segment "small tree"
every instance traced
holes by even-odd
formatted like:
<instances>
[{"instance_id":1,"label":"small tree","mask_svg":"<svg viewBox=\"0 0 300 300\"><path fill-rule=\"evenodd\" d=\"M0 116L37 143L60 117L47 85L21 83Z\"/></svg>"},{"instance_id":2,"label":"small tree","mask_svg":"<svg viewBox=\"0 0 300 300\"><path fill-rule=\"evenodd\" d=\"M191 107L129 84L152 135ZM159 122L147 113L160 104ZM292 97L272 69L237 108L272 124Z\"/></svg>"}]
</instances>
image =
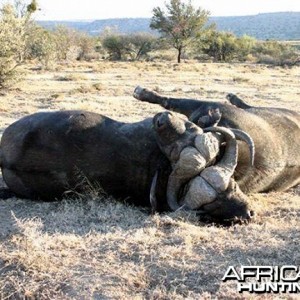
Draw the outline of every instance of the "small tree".
<instances>
[{"instance_id":1,"label":"small tree","mask_svg":"<svg viewBox=\"0 0 300 300\"><path fill-rule=\"evenodd\" d=\"M21 5L23 1L16 1L15 5L5 4L0 8L0 88L6 87L18 80L19 74L16 69L23 61L26 50L26 44L32 24L30 20L32 13L37 9L36 1L33 0L29 6Z\"/></svg>"},{"instance_id":2,"label":"small tree","mask_svg":"<svg viewBox=\"0 0 300 300\"><path fill-rule=\"evenodd\" d=\"M162 35L162 37L166 39L170 45L178 51L177 59L178 63L180 63L183 50L187 47L193 42L195 38L199 37L208 19L209 12L200 8L196 9L192 6L191 1L188 1L186 5L182 0L170 0L170 4L166 4L166 12L159 7L153 8L153 16L151 20L150 26L151 28L159 31Z\"/></svg>"}]
</instances>

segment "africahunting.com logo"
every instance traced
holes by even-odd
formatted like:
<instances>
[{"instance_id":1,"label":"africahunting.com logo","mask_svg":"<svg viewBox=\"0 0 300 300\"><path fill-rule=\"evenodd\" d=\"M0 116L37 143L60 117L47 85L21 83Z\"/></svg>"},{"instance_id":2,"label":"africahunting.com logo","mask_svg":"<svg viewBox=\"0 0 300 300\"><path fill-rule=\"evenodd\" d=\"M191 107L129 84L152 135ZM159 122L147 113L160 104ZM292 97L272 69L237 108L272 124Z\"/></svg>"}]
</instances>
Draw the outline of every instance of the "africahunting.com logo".
<instances>
[{"instance_id":1,"label":"africahunting.com logo","mask_svg":"<svg viewBox=\"0 0 300 300\"><path fill-rule=\"evenodd\" d=\"M288 265L283 266L242 266L238 267L230 266L225 273L222 279L223 283L224 282L231 280L237 281L237 291L240 293L246 292L255 293L300 293L300 266Z\"/></svg>"}]
</instances>

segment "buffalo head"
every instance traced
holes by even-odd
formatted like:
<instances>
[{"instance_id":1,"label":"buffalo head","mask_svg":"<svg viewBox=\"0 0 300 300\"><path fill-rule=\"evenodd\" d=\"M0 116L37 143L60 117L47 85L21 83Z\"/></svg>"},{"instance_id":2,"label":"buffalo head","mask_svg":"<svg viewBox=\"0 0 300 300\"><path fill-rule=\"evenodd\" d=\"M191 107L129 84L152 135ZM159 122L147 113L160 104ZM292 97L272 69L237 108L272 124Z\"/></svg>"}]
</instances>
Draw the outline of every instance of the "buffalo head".
<instances>
[{"instance_id":1,"label":"buffalo head","mask_svg":"<svg viewBox=\"0 0 300 300\"><path fill-rule=\"evenodd\" d=\"M153 120L154 129L156 130L158 144L163 153L167 156L171 163L172 167L172 171L169 177L167 189L167 200L170 207L174 211L180 209L200 210L214 218L220 220L249 219L250 215L247 203L247 196L242 193L232 177L237 163L238 149L235 135L230 129L221 127L208 127L203 130L191 122L185 117L169 112L164 112L156 115ZM239 135L242 138L246 136L245 141L250 144L250 149L254 149L251 139L245 132ZM225 149L221 158L215 165L220 148L225 143Z\"/></svg>"}]
</instances>

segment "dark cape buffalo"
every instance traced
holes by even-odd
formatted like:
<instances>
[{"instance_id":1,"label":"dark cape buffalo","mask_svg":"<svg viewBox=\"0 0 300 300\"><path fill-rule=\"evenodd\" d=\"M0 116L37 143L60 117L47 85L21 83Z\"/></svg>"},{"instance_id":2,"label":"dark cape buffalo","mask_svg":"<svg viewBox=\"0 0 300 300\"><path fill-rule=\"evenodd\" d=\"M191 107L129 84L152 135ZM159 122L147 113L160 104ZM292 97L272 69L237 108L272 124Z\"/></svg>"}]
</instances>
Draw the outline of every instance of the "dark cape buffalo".
<instances>
[{"instance_id":1,"label":"dark cape buffalo","mask_svg":"<svg viewBox=\"0 0 300 300\"><path fill-rule=\"evenodd\" d=\"M12 124L4 131L0 146L0 162L3 178L10 190L21 197L51 200L62 197L67 190L77 190L84 177L90 182L100 183L103 189L117 198L127 199L128 202L143 206L150 206L149 195L151 199L155 198L156 210L161 211L169 209L167 198L170 174L174 172L169 159L163 153L157 142L154 117L135 123L125 123L116 121L99 114L83 111L62 111L37 113L27 116ZM246 193L274 190L284 190L299 183L300 172L299 143L299 129L300 119L299 115L288 110L246 107L238 108L244 103L236 100L234 104L169 98L162 97L157 94L141 88L137 88L134 95L141 100L159 104L166 108L185 114L194 122L203 121L210 111L218 111L221 118L217 118L218 126L239 129L251 135L256 146L254 165L251 167L251 152L245 143L239 143L239 151L233 146L222 153L235 153L236 157L226 162L221 158L218 164L226 170L226 164L230 163L233 174L232 180L226 180L226 189L219 190L214 194L212 203L207 203L201 207L202 211L217 219L231 219L235 217L248 220L249 216ZM191 184L190 194L186 191L189 205L204 191ZM226 141L231 145L235 145L233 135Z\"/></svg>"},{"instance_id":2,"label":"dark cape buffalo","mask_svg":"<svg viewBox=\"0 0 300 300\"><path fill-rule=\"evenodd\" d=\"M161 96L158 94L149 90L137 87L134 93L134 97L139 100L158 104L168 110L175 111L185 115L193 122L197 123L198 119L206 115L211 110L216 110L220 111L221 117L217 125L221 126L238 129L248 133L253 139L255 146L255 157L253 166L249 165L249 151L244 143L239 144L238 163L234 173L234 178L243 192L247 194L257 192L284 191L300 183L300 114L290 110L280 108L258 107L254 107L247 104L233 94L228 94L227 98L229 102L221 102L203 101L191 99L181 99Z\"/></svg>"},{"instance_id":3,"label":"dark cape buffalo","mask_svg":"<svg viewBox=\"0 0 300 300\"><path fill-rule=\"evenodd\" d=\"M127 202L143 206L150 206L149 193L155 200L155 210L162 211L171 209L167 202L167 187L172 168L168 159L162 152L157 143L157 136L153 123L155 118L151 118L135 123L125 123L116 121L99 114L83 111L60 111L58 112L42 112L27 116L9 126L3 133L0 146L0 163L4 180L10 190L19 196L28 198L52 200L62 197L66 191L74 191L81 188L80 183L85 177L90 183L96 182L100 184L104 191L118 198L126 199ZM231 184L230 187L215 193L213 206L207 204L202 207L204 212L218 219L231 219L235 217L246 219L250 217L248 207L243 195ZM187 120L175 117L183 127L193 125L201 135L202 129ZM225 165L231 162L225 160ZM234 134L230 138L235 140ZM213 131L219 131L215 127ZM236 155L232 158L236 160Z\"/></svg>"}]
</instances>

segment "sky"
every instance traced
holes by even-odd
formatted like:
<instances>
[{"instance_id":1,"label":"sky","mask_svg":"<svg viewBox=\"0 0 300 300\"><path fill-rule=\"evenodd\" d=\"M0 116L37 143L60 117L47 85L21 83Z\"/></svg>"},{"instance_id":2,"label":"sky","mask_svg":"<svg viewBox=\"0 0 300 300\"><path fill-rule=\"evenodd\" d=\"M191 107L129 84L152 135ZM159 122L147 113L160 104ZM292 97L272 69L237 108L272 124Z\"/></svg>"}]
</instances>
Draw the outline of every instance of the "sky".
<instances>
[{"instance_id":1,"label":"sky","mask_svg":"<svg viewBox=\"0 0 300 300\"><path fill-rule=\"evenodd\" d=\"M113 18L148 17L152 17L152 9L157 6L164 7L165 0L38 0L41 10L35 17L39 20L89 20ZM226 16L249 15L268 12L277 12L296 11L300 12L300 0L192 0L192 4L196 7L200 7L210 11L212 16ZM29 2L30 0L25 0Z\"/></svg>"}]
</instances>

